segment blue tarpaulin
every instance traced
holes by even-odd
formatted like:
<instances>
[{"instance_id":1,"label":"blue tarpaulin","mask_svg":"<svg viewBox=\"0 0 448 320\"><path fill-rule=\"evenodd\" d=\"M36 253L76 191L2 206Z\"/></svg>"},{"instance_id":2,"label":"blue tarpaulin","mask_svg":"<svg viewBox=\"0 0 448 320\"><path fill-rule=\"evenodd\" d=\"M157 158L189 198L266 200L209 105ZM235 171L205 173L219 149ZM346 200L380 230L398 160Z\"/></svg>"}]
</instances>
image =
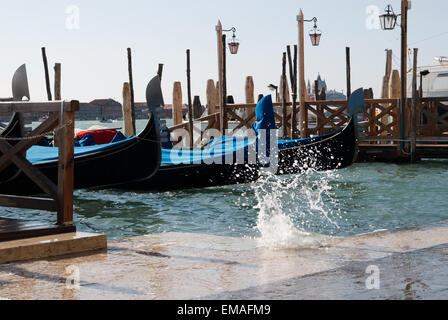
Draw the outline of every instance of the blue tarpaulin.
<instances>
[{"instance_id":1,"label":"blue tarpaulin","mask_svg":"<svg viewBox=\"0 0 448 320\"><path fill-rule=\"evenodd\" d=\"M270 131L276 129L272 100L270 95L260 100L256 108L256 122L251 125L257 135L257 139L253 139L225 136L211 140L202 150L196 150L173 148L175 149L162 148L162 157L161 166L180 164L200 164L223 163L235 162L248 159L250 147L254 152L258 152L259 145L265 148L265 145L270 146L269 134L267 134L267 143L259 144L260 130ZM27 151L27 159L32 163L39 163L58 160L58 148L54 147L34 146ZM119 133L114 140L125 139L110 144L87 146L74 146L75 157L89 154L109 149L125 142L137 138L132 136L128 138ZM310 141L312 138L307 139L289 140L278 140L278 149L280 150L296 146ZM269 158L269 148L267 154Z\"/></svg>"},{"instance_id":2,"label":"blue tarpaulin","mask_svg":"<svg viewBox=\"0 0 448 320\"><path fill-rule=\"evenodd\" d=\"M58 161L58 147L52 147L38 146L36 145L27 150L26 159L32 163L39 163L53 161ZM99 145L79 147L74 148L75 157L77 156L81 156L105 150L114 147L132 139L136 139L136 137L130 137L118 142L103 145Z\"/></svg>"}]
</instances>

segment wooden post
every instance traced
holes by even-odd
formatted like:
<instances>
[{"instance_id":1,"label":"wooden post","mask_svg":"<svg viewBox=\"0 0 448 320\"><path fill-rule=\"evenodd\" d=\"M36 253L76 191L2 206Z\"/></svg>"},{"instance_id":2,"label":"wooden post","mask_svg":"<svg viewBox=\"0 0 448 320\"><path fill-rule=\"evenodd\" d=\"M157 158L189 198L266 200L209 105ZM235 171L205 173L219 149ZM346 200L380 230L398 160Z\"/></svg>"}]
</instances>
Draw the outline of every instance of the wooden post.
<instances>
[{"instance_id":1,"label":"wooden post","mask_svg":"<svg viewBox=\"0 0 448 320\"><path fill-rule=\"evenodd\" d=\"M281 83L282 93L282 136L285 140L287 136L287 114L286 93L286 86L287 82L286 75L286 52L283 52L282 65L282 79Z\"/></svg>"},{"instance_id":2,"label":"wooden post","mask_svg":"<svg viewBox=\"0 0 448 320\"><path fill-rule=\"evenodd\" d=\"M225 131L227 128L227 115L226 111L227 103L227 92L226 65L226 35L224 35L226 34L222 35L222 55L223 59L222 60L222 81L221 85L222 85L221 107L221 126L220 124L222 134L225 135Z\"/></svg>"},{"instance_id":3,"label":"wooden post","mask_svg":"<svg viewBox=\"0 0 448 320\"><path fill-rule=\"evenodd\" d=\"M55 63L54 68L55 77L54 82L54 98L57 102L58 101L62 100L61 93L61 64L59 63ZM60 131L56 133L54 137L53 144L56 147L60 146L62 142L62 136Z\"/></svg>"},{"instance_id":4,"label":"wooden post","mask_svg":"<svg viewBox=\"0 0 448 320\"><path fill-rule=\"evenodd\" d=\"M347 101L350 97L351 93L351 70L350 51L350 47L346 47L346 72L347 90Z\"/></svg>"},{"instance_id":5,"label":"wooden post","mask_svg":"<svg viewBox=\"0 0 448 320\"><path fill-rule=\"evenodd\" d=\"M316 120L317 127L321 129L318 130L318 135L322 135L326 133L322 125L323 119L319 116L325 117L325 115L323 111L323 107L320 105L316 105L316 110L319 115ZM319 91L319 82L320 81L316 80L314 82L314 90L315 100L317 101L322 100L321 94Z\"/></svg>"},{"instance_id":6,"label":"wooden post","mask_svg":"<svg viewBox=\"0 0 448 320\"><path fill-rule=\"evenodd\" d=\"M163 68L164 65L163 64L159 64L158 66L158 70L157 74L159 77L160 81L162 80Z\"/></svg>"},{"instance_id":7,"label":"wooden post","mask_svg":"<svg viewBox=\"0 0 448 320\"><path fill-rule=\"evenodd\" d=\"M46 48L44 47L41 48L42 52L43 62L44 66L45 78L47 94L47 97L49 101L52 101L52 96L51 92L49 75L47 58L46 53Z\"/></svg>"},{"instance_id":8,"label":"wooden post","mask_svg":"<svg viewBox=\"0 0 448 320\"><path fill-rule=\"evenodd\" d=\"M384 99L389 98L389 81L392 70L392 50L386 50L386 60L385 75L383 79L383 83L381 97L382 98Z\"/></svg>"},{"instance_id":9,"label":"wooden post","mask_svg":"<svg viewBox=\"0 0 448 320\"><path fill-rule=\"evenodd\" d=\"M192 105L191 92L191 83L190 72L191 74L190 65L190 49L187 49L186 53L187 55L187 86L188 106L188 116L189 126L190 144L190 148L193 148L194 137L193 136L194 131L193 130L193 118L194 118Z\"/></svg>"},{"instance_id":10,"label":"wooden post","mask_svg":"<svg viewBox=\"0 0 448 320\"><path fill-rule=\"evenodd\" d=\"M132 122L131 120L132 126L132 130L135 134L136 130L135 123L135 105L134 90L133 83L132 64L132 55L131 48L127 48L128 60L128 66L129 80L130 90L131 106L131 110Z\"/></svg>"},{"instance_id":11,"label":"wooden post","mask_svg":"<svg viewBox=\"0 0 448 320\"><path fill-rule=\"evenodd\" d=\"M54 90L54 96L56 101L62 100L61 91L61 63L55 63L54 68L55 75Z\"/></svg>"},{"instance_id":12,"label":"wooden post","mask_svg":"<svg viewBox=\"0 0 448 320\"><path fill-rule=\"evenodd\" d=\"M183 123L183 119L182 106L183 108L182 99L182 95L181 82L174 82L173 87L173 108L172 110L173 122L175 126Z\"/></svg>"},{"instance_id":13,"label":"wooden post","mask_svg":"<svg viewBox=\"0 0 448 320\"><path fill-rule=\"evenodd\" d=\"M412 83L412 96L411 117L410 134L411 142L411 146L410 150L411 156L411 161L413 164L416 160L416 107L418 102L417 83L417 78L418 56L418 49L414 48L413 66Z\"/></svg>"},{"instance_id":14,"label":"wooden post","mask_svg":"<svg viewBox=\"0 0 448 320\"><path fill-rule=\"evenodd\" d=\"M124 132L125 136L132 136L136 134L132 122L131 98L130 84L127 81L123 84L122 97L123 97L122 110L124 126Z\"/></svg>"},{"instance_id":15,"label":"wooden post","mask_svg":"<svg viewBox=\"0 0 448 320\"><path fill-rule=\"evenodd\" d=\"M283 80L286 76L285 74L285 77L281 76L280 79L278 89L279 87L279 96L280 102L283 102ZM289 85L286 78L285 91L284 89L285 99L286 103L290 103L290 94Z\"/></svg>"},{"instance_id":16,"label":"wooden post","mask_svg":"<svg viewBox=\"0 0 448 320\"><path fill-rule=\"evenodd\" d=\"M401 84L400 75L398 71L399 70L393 70L391 73L389 81L388 90L388 97L392 99L400 99L401 93Z\"/></svg>"},{"instance_id":17,"label":"wooden post","mask_svg":"<svg viewBox=\"0 0 448 320\"><path fill-rule=\"evenodd\" d=\"M408 0L402 0L401 3L401 92L400 115L400 139L401 141L400 146L402 153L404 150L404 143L406 127L406 118L407 96L407 54L408 50L407 45L407 16L408 12L409 4Z\"/></svg>"},{"instance_id":18,"label":"wooden post","mask_svg":"<svg viewBox=\"0 0 448 320\"><path fill-rule=\"evenodd\" d=\"M245 88L245 103L247 104L251 104L255 103L254 92L254 83L253 78L252 76L248 76L246 77Z\"/></svg>"},{"instance_id":19,"label":"wooden post","mask_svg":"<svg viewBox=\"0 0 448 320\"><path fill-rule=\"evenodd\" d=\"M252 76L248 76L246 77L245 86L245 103L248 104L254 104L255 102L254 89L254 83L253 78ZM246 109L245 116L247 118L255 111L255 107L250 107Z\"/></svg>"},{"instance_id":20,"label":"wooden post","mask_svg":"<svg viewBox=\"0 0 448 320\"><path fill-rule=\"evenodd\" d=\"M301 138L308 138L308 117L306 105L305 106L306 100L306 89L304 84L305 82L305 74L304 70L305 66L304 61L304 16L301 8L298 18L299 36L299 63L298 67L299 73L298 71L299 79L299 90L300 112L300 128Z\"/></svg>"},{"instance_id":21,"label":"wooden post","mask_svg":"<svg viewBox=\"0 0 448 320\"><path fill-rule=\"evenodd\" d=\"M297 118L296 113L297 91L297 47L295 44L294 49L294 62L292 63L290 46L287 46L289 65L290 80L292 92L292 97L291 118L291 127L290 138L293 139L297 138Z\"/></svg>"},{"instance_id":22,"label":"wooden post","mask_svg":"<svg viewBox=\"0 0 448 320\"><path fill-rule=\"evenodd\" d=\"M222 106L221 104L223 99L223 85L222 87L223 81L223 46L225 50L225 43L222 42L223 30L222 24L220 20L218 20L218 23L216 27L217 37L217 42L218 64L218 81L216 89L217 90L218 98L219 105Z\"/></svg>"},{"instance_id":23,"label":"wooden post","mask_svg":"<svg viewBox=\"0 0 448 320\"><path fill-rule=\"evenodd\" d=\"M207 106L208 114L210 115L219 112L218 105L219 104L217 100L217 89L216 89L214 80L210 79L207 82L206 96L207 102Z\"/></svg>"},{"instance_id":24,"label":"wooden post","mask_svg":"<svg viewBox=\"0 0 448 320\"><path fill-rule=\"evenodd\" d=\"M57 224L62 225L69 226L73 224L73 202L74 180L74 130L75 112L73 111L63 113L59 116L63 117L62 140L61 146L59 148L58 177L58 190L57 199L58 203ZM72 101L72 110L79 110L79 101ZM78 104L77 107L73 104Z\"/></svg>"}]
</instances>

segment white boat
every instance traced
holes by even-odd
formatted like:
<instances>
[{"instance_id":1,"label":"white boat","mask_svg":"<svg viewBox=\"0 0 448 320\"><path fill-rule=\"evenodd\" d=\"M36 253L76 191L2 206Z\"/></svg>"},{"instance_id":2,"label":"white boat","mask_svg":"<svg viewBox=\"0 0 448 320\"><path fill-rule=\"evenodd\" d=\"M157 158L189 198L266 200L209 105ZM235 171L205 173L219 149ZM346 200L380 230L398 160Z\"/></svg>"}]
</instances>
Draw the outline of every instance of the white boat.
<instances>
[{"instance_id":1,"label":"white boat","mask_svg":"<svg viewBox=\"0 0 448 320\"><path fill-rule=\"evenodd\" d=\"M421 72L428 71L429 73L423 77L422 86L423 97L448 97L448 57L440 56L442 57L435 57L436 64L431 66L421 66L417 68L417 89L420 89L420 84ZM408 97L412 97L412 68L408 74Z\"/></svg>"}]
</instances>

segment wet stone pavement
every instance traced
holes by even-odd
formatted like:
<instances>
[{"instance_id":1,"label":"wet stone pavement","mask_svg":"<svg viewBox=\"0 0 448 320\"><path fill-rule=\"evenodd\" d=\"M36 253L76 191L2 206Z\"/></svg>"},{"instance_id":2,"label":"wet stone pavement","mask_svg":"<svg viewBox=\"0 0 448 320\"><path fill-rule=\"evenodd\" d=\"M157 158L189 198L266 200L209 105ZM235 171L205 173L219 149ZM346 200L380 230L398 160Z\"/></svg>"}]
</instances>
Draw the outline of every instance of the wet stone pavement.
<instances>
[{"instance_id":1,"label":"wet stone pavement","mask_svg":"<svg viewBox=\"0 0 448 320\"><path fill-rule=\"evenodd\" d=\"M339 299L448 299L448 221L398 231L344 238L328 238L325 244L314 248L274 249L261 246L257 239L224 237L200 234L166 233L109 241L107 250L84 255L68 256L0 265L0 299L67 299L71 300L112 299L141 299L145 300L180 299Z\"/></svg>"}]
</instances>

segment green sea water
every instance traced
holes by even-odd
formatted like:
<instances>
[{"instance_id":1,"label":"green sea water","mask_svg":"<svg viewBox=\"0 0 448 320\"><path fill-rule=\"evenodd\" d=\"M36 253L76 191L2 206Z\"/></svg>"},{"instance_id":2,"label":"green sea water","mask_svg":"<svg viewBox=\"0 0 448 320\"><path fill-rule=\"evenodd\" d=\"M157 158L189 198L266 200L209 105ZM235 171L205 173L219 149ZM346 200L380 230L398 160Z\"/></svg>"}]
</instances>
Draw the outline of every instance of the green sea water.
<instances>
[{"instance_id":1,"label":"green sea water","mask_svg":"<svg viewBox=\"0 0 448 320\"><path fill-rule=\"evenodd\" d=\"M419 225L448 219L448 160L424 160L415 165L406 164L402 165L375 163L356 164L343 170L324 172L312 172L290 176L268 176L250 184L166 192L137 192L130 190L111 189L107 190L79 190L75 192L75 222L79 231L106 233L109 238L119 238L164 232L186 232L241 237L260 237L274 243L288 241L305 233L343 237ZM0 217L36 220L55 221L55 213L9 208L0 208Z\"/></svg>"}]
</instances>

